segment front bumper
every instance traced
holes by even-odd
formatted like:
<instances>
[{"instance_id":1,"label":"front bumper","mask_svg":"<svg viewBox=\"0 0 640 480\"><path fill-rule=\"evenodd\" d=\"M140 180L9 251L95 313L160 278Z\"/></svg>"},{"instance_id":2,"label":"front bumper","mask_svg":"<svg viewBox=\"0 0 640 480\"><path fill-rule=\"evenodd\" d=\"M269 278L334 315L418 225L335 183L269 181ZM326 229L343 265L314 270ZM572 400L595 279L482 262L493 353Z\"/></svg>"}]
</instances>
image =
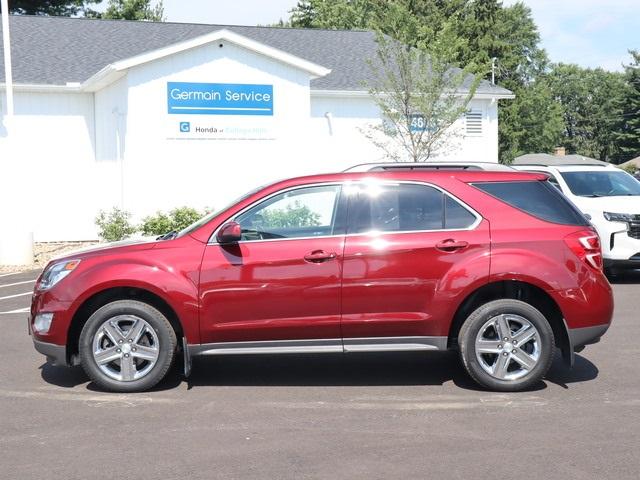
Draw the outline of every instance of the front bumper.
<instances>
[{"instance_id":1,"label":"front bumper","mask_svg":"<svg viewBox=\"0 0 640 480\"><path fill-rule=\"evenodd\" d=\"M50 343L39 341L34 338L33 341L35 349L40 353L46 356L48 362L54 365L59 366L68 366L66 347L67 346Z\"/></svg>"},{"instance_id":2,"label":"front bumper","mask_svg":"<svg viewBox=\"0 0 640 480\"><path fill-rule=\"evenodd\" d=\"M626 223L618 222L607 222L595 226L598 232L601 240L602 249L604 261L607 266L632 266L640 267L640 238L637 238L637 234L631 232L630 228Z\"/></svg>"}]
</instances>

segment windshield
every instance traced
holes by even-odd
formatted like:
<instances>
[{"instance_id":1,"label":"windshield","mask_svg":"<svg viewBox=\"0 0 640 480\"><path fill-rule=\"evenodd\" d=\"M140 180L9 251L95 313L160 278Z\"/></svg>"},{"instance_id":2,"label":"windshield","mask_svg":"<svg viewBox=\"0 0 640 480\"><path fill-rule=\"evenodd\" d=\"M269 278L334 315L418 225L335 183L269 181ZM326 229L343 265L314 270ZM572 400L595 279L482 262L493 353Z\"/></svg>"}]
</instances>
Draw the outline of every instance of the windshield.
<instances>
[{"instance_id":1,"label":"windshield","mask_svg":"<svg viewBox=\"0 0 640 480\"><path fill-rule=\"evenodd\" d=\"M228 204L223 208L212 212L206 215L199 220L188 226L179 232L177 234L174 238L180 237L186 234L188 234L196 230L207 223L212 219L244 200L250 196L265 188L268 185L265 185L252 190L245 194L237 198Z\"/></svg>"},{"instance_id":2,"label":"windshield","mask_svg":"<svg viewBox=\"0 0 640 480\"><path fill-rule=\"evenodd\" d=\"M574 172L562 172L561 174L573 194L578 196L589 197L618 196L640 195L640 182L628 174L622 171L576 171Z\"/></svg>"}]
</instances>

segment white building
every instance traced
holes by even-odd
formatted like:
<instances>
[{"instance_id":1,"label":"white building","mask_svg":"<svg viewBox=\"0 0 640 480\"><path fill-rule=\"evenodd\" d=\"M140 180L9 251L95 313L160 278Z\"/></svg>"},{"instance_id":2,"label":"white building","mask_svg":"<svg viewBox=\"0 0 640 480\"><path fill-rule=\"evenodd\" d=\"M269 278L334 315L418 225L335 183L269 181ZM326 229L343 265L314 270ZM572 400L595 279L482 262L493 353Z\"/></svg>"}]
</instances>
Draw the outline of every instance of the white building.
<instances>
[{"instance_id":1,"label":"white building","mask_svg":"<svg viewBox=\"0 0 640 480\"><path fill-rule=\"evenodd\" d=\"M221 207L247 190L283 177L342 170L354 164L382 160L382 154L362 133L381 118L377 107L365 89L371 73L367 60L375 58L376 44L372 32L338 31L96 20L53 17L14 16L10 17L15 98L15 122L9 130L0 122L0 159L18 162L29 170L23 209L29 210L36 241L96 239L94 220L98 210L119 206L134 213L136 217L179 206ZM446 160L498 161L498 99L514 98L508 90L483 82L470 106L470 113L456 125L464 132L458 147L447 155ZM3 175L12 174L3 161ZM7 110L2 96L2 119Z\"/></svg>"}]
</instances>

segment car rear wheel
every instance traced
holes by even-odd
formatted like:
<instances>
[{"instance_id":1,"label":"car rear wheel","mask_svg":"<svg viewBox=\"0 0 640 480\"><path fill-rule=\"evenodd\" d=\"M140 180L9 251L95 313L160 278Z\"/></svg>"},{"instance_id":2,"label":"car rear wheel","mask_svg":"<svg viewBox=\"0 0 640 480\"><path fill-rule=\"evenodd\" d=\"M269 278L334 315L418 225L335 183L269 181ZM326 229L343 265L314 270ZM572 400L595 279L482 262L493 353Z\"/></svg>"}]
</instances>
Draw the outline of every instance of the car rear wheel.
<instances>
[{"instance_id":1,"label":"car rear wheel","mask_svg":"<svg viewBox=\"0 0 640 480\"><path fill-rule=\"evenodd\" d=\"M471 377L479 384L489 389L499 391L519 391L529 388L539 382L547 372L552 362L555 349L553 332L549 323L541 312L529 304L516 300L505 299L490 302L480 307L469 316L460 330L459 345L463 365Z\"/></svg>"},{"instance_id":2,"label":"car rear wheel","mask_svg":"<svg viewBox=\"0 0 640 480\"><path fill-rule=\"evenodd\" d=\"M110 391L125 392L143 391L153 387L165 376L173 361L176 348L176 336L169 322L163 314L146 303L130 300L120 300L108 304L95 311L85 324L81 333L79 348L81 363L88 376L100 387Z\"/></svg>"}]
</instances>

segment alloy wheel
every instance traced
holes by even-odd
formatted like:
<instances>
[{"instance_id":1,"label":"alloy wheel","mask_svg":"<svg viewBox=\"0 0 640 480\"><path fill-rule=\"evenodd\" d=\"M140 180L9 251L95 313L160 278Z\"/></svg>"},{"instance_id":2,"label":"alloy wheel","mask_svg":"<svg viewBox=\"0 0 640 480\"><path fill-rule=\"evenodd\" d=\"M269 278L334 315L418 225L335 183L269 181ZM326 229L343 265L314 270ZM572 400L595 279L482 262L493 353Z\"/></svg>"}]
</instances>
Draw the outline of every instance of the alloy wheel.
<instances>
[{"instance_id":1,"label":"alloy wheel","mask_svg":"<svg viewBox=\"0 0 640 480\"><path fill-rule=\"evenodd\" d=\"M156 364L160 353L160 344L156 332L146 320L134 315L118 315L107 320L99 327L94 336L92 344L92 352L94 361L101 371L109 377L115 380L126 382L137 380L148 374Z\"/></svg>"},{"instance_id":2,"label":"alloy wheel","mask_svg":"<svg viewBox=\"0 0 640 480\"><path fill-rule=\"evenodd\" d=\"M541 356L541 341L539 332L531 322L522 316L514 314L502 314L491 318L480 328L475 341L475 349L476 357L483 370L496 379L509 381L523 378L535 368Z\"/></svg>"}]
</instances>

